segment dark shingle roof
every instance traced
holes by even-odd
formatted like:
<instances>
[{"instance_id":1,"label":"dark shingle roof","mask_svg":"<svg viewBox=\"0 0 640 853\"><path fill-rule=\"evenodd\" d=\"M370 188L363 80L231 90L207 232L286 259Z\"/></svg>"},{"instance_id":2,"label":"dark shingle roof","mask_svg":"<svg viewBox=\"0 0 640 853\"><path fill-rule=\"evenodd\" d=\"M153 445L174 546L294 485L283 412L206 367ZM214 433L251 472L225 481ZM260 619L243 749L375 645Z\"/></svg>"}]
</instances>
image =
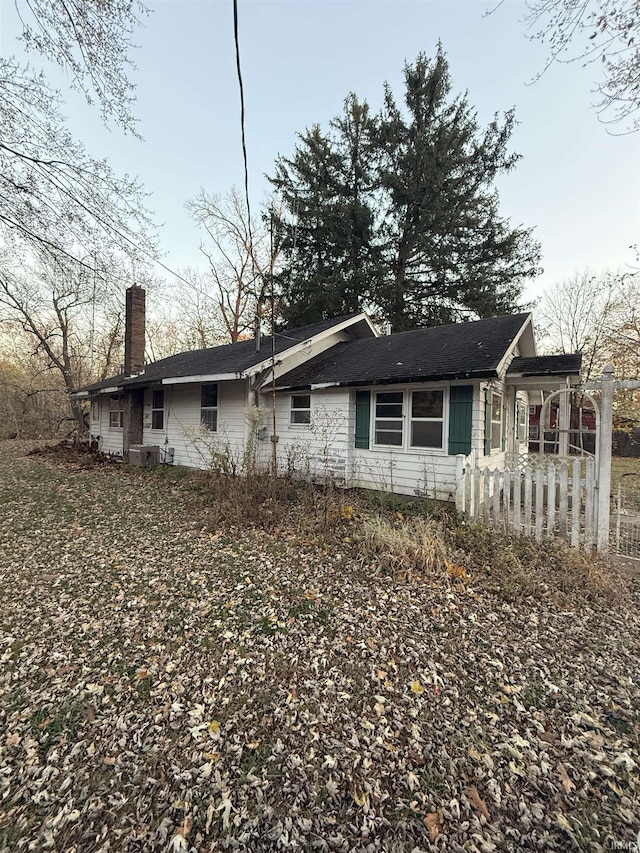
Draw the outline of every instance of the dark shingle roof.
<instances>
[{"instance_id":1,"label":"dark shingle roof","mask_svg":"<svg viewBox=\"0 0 640 853\"><path fill-rule=\"evenodd\" d=\"M573 354L527 357L515 357L507 370L508 375L518 375L534 377L538 376L563 375L579 375L581 369L582 353Z\"/></svg>"},{"instance_id":2,"label":"dark shingle roof","mask_svg":"<svg viewBox=\"0 0 640 853\"><path fill-rule=\"evenodd\" d=\"M147 365L143 374L133 377L117 376L82 387L82 391L97 391L107 387L145 385L171 377L181 377L227 373L239 373L270 358L272 353L272 343L270 334L262 337L260 349L256 351L254 339L223 345L216 347L183 352ZM334 326L359 315L350 314L276 334L275 351L278 354Z\"/></svg>"},{"instance_id":3,"label":"dark shingle roof","mask_svg":"<svg viewBox=\"0 0 640 853\"><path fill-rule=\"evenodd\" d=\"M472 322L416 330L377 338L341 343L279 378L278 387L284 388L326 384L360 385L408 380L445 380L463 378L496 376L498 366L530 315L522 313L517 315L490 318Z\"/></svg>"}]
</instances>

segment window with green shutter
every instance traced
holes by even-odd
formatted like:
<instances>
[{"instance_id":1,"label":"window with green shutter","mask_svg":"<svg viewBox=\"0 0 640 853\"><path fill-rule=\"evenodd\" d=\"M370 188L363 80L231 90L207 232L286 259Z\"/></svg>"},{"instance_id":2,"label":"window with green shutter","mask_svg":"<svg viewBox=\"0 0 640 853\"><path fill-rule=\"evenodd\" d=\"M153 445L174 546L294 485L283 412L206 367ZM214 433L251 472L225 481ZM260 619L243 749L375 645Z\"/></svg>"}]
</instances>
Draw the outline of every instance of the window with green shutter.
<instances>
[{"instance_id":1,"label":"window with green shutter","mask_svg":"<svg viewBox=\"0 0 640 853\"><path fill-rule=\"evenodd\" d=\"M370 391L358 391L356 394L356 411L355 434L355 448L368 449L370 438Z\"/></svg>"},{"instance_id":2,"label":"window with green shutter","mask_svg":"<svg viewBox=\"0 0 640 853\"><path fill-rule=\"evenodd\" d=\"M473 386L451 386L450 391L449 414L449 430L448 453L452 455L459 454L468 455L471 451L472 412L473 396Z\"/></svg>"}]
</instances>

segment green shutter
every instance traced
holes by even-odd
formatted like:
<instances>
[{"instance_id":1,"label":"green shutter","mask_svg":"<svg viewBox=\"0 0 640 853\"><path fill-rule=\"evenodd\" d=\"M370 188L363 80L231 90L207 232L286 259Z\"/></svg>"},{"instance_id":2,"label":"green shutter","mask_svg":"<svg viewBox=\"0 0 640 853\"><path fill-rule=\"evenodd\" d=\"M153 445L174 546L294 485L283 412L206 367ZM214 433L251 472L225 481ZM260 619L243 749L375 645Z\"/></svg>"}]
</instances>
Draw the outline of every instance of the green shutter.
<instances>
[{"instance_id":1,"label":"green shutter","mask_svg":"<svg viewBox=\"0 0 640 853\"><path fill-rule=\"evenodd\" d=\"M370 423L370 391L360 391L356 393L356 413L355 436L355 448L369 449Z\"/></svg>"},{"instance_id":2,"label":"green shutter","mask_svg":"<svg viewBox=\"0 0 640 853\"><path fill-rule=\"evenodd\" d=\"M472 410L473 398L473 386L454 386L450 388L449 419L449 432L448 453L452 455L457 454L463 454L468 455L471 451Z\"/></svg>"}]
</instances>

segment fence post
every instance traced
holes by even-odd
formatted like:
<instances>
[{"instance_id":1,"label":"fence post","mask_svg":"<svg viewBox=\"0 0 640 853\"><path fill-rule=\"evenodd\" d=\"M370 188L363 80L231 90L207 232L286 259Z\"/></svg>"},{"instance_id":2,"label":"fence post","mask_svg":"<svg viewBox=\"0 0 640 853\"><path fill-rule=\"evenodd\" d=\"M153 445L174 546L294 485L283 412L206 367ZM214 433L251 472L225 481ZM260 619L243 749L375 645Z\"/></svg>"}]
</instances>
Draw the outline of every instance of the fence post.
<instances>
[{"instance_id":1,"label":"fence post","mask_svg":"<svg viewBox=\"0 0 640 853\"><path fill-rule=\"evenodd\" d=\"M547 470L547 536L550 537L554 535L556 511L556 467L553 463L548 465Z\"/></svg>"},{"instance_id":2,"label":"fence post","mask_svg":"<svg viewBox=\"0 0 640 853\"><path fill-rule=\"evenodd\" d=\"M571 523L571 545L575 548L579 548L580 542L580 521L582 501L581 486L581 473L582 465L579 459L573 460L572 483L572 500Z\"/></svg>"},{"instance_id":3,"label":"fence post","mask_svg":"<svg viewBox=\"0 0 640 853\"><path fill-rule=\"evenodd\" d=\"M611 472L613 400L614 378L614 371L612 365L606 364L602 376L602 395L601 402L598 471L598 508L597 531L597 550L602 553L607 553L609 544L610 506Z\"/></svg>"},{"instance_id":4,"label":"fence post","mask_svg":"<svg viewBox=\"0 0 640 853\"><path fill-rule=\"evenodd\" d=\"M456 482L455 503L456 509L458 513L463 513L465 508L464 491L465 479L464 472L465 462L466 458L464 454L456 454Z\"/></svg>"}]
</instances>

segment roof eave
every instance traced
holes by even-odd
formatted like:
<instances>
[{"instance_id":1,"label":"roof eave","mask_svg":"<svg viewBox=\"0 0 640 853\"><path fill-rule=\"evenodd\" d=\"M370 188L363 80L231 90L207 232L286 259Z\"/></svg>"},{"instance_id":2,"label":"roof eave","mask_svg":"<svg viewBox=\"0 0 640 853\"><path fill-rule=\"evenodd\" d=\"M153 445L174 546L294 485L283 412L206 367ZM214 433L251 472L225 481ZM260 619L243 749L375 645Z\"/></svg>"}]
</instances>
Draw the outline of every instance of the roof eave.
<instances>
[{"instance_id":1,"label":"roof eave","mask_svg":"<svg viewBox=\"0 0 640 853\"><path fill-rule=\"evenodd\" d=\"M374 378L369 377L359 380L336 381L315 384L307 382L294 383L289 385L276 385L276 391L301 390L319 390L329 387L347 388L352 387L372 387L384 385L415 383L447 382L477 380L498 378L497 370L485 370L459 371L454 373L438 374L428 376L420 375L410 376Z\"/></svg>"},{"instance_id":2,"label":"roof eave","mask_svg":"<svg viewBox=\"0 0 640 853\"><path fill-rule=\"evenodd\" d=\"M239 380L244 378L244 372L229 372L225 373L219 373L190 375L179 377L168 377L158 380L164 385L191 384L197 384Z\"/></svg>"}]
</instances>

